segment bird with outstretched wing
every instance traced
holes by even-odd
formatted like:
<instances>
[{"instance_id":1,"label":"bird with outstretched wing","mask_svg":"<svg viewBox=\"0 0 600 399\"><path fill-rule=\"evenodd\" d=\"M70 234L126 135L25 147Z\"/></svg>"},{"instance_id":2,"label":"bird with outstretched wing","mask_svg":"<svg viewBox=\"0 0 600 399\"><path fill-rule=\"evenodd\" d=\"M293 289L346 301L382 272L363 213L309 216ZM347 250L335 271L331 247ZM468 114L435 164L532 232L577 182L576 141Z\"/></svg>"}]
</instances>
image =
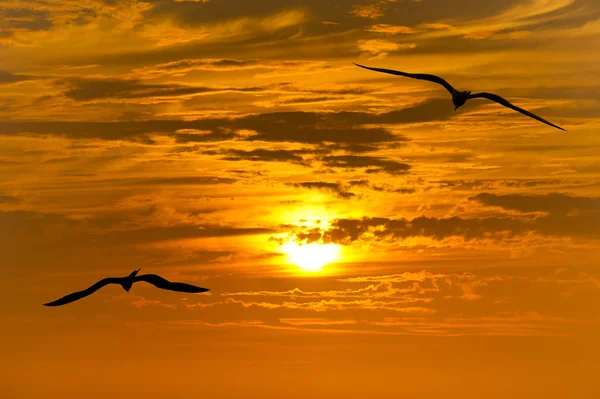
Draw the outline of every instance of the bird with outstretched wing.
<instances>
[{"instance_id":1,"label":"bird with outstretched wing","mask_svg":"<svg viewBox=\"0 0 600 399\"><path fill-rule=\"evenodd\" d=\"M354 63L358 66L362 68L374 71L412 78L420 80L424 80L439 84L448 90L452 96L452 100L455 106L455 110L465 104L467 100L475 98L484 98L498 103L506 107L514 110L539 121L555 128L565 131L566 130L534 114L511 103L507 100L495 94L483 92L473 94L469 91L458 91L444 79L435 75L427 74L416 74L403 72L389 69L369 67Z\"/></svg>"},{"instance_id":2,"label":"bird with outstretched wing","mask_svg":"<svg viewBox=\"0 0 600 399\"><path fill-rule=\"evenodd\" d=\"M190 293L199 293L209 291L209 289L195 286L190 284L169 281L155 274L151 274L137 275L140 269L138 269L126 277L113 277L105 278L97 282L88 288L84 290L72 293L52 302L44 304L46 306L61 306L78 300L88 296L105 286L111 284L120 284L128 293L134 282L144 281L151 284L161 289L179 292Z\"/></svg>"}]
</instances>

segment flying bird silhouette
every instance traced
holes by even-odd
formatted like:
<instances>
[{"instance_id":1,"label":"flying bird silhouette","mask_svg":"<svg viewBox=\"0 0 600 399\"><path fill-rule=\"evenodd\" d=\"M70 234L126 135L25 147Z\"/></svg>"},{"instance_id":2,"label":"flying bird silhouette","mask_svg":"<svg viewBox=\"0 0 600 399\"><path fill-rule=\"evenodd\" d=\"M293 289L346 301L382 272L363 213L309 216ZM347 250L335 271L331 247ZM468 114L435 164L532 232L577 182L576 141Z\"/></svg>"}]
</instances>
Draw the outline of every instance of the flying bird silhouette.
<instances>
[{"instance_id":1,"label":"flying bird silhouette","mask_svg":"<svg viewBox=\"0 0 600 399\"><path fill-rule=\"evenodd\" d=\"M471 91L458 91L443 78L429 74L413 74L389 69L369 67L354 63L355 65L369 70L401 76L438 83L448 90L452 96L452 100L455 107L455 111L460 107L465 104L467 100L475 98L484 98L496 102L500 104L546 124L561 130L566 131L566 130L530 112L514 105L505 99L495 94L491 93L483 92L471 94Z\"/></svg>"},{"instance_id":2,"label":"flying bird silhouette","mask_svg":"<svg viewBox=\"0 0 600 399\"><path fill-rule=\"evenodd\" d=\"M149 283L161 289L188 293L199 293L209 291L209 289L199 287L185 283L171 282L155 274L147 274L136 276L140 269L133 271L128 277L111 277L103 279L99 281L90 287L84 290L69 294L55 301L44 304L44 306L59 306L67 304L88 296L92 294L101 288L109 284L120 284L128 293L134 282L143 281Z\"/></svg>"}]
</instances>

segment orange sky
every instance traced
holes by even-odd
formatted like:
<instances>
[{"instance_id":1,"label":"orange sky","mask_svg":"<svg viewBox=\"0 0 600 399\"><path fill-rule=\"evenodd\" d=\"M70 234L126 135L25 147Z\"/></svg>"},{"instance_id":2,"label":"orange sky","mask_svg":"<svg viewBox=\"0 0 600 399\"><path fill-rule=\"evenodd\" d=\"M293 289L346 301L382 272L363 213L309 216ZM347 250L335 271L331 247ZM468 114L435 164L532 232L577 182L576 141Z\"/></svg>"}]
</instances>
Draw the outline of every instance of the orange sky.
<instances>
[{"instance_id":1,"label":"orange sky","mask_svg":"<svg viewBox=\"0 0 600 399\"><path fill-rule=\"evenodd\" d=\"M29 0L0 0L0 271L2 279L0 396L8 398L162 398L166 397L267 398L593 398L600 394L598 381L600 316L600 53L600 6L596 0L362 0L333 2L309 0ZM124 276L135 269L212 289L207 294L181 294L138 283L129 293L110 285L89 297L64 307L46 308L41 305L109 276ZM486 100L472 100L455 113L450 96L440 85L358 69L352 63L441 75L458 89L494 92L568 130L560 131Z\"/></svg>"}]
</instances>

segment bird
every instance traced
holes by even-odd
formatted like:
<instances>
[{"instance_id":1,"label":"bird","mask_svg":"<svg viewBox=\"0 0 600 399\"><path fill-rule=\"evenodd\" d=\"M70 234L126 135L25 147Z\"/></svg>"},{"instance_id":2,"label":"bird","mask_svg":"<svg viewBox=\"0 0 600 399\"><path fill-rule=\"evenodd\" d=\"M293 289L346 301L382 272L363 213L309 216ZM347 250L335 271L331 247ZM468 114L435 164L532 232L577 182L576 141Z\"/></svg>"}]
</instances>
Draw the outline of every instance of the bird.
<instances>
[{"instance_id":1,"label":"bird","mask_svg":"<svg viewBox=\"0 0 600 399\"><path fill-rule=\"evenodd\" d=\"M162 289L166 290L189 293L199 293L209 291L209 289L199 287L185 283L171 282L155 274L136 275L142 269L137 269L128 276L124 277L111 277L102 279L88 288L84 290L72 293L52 302L46 303L43 305L52 307L64 305L76 301L92 294L101 288L109 284L120 284L125 291L129 292L134 282L144 281Z\"/></svg>"},{"instance_id":2,"label":"bird","mask_svg":"<svg viewBox=\"0 0 600 399\"><path fill-rule=\"evenodd\" d=\"M505 99L495 94L491 93L483 92L471 94L471 91L458 91L444 79L435 75L427 74L416 74L403 72L389 69L368 67L355 63L355 65L365 69L401 76L438 83L448 90L452 96L452 100L455 107L455 111L460 107L465 104L467 100L475 98L484 98L496 102L500 104L553 127L565 131L566 130L526 110L516 106Z\"/></svg>"}]
</instances>

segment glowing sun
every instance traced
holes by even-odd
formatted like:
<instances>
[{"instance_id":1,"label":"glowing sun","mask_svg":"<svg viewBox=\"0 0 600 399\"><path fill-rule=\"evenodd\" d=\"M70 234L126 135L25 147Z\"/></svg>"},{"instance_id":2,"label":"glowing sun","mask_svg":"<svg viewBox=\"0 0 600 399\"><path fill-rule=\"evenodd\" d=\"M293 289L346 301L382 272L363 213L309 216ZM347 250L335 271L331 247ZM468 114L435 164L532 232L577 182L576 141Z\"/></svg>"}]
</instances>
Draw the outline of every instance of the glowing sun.
<instances>
[{"instance_id":1,"label":"glowing sun","mask_svg":"<svg viewBox=\"0 0 600 399\"><path fill-rule=\"evenodd\" d=\"M339 259L340 246L333 244L323 244L313 243L301 245L293 241L289 241L283 245L282 248L288 255L289 262L298 266L307 271L316 271L320 269L325 265Z\"/></svg>"}]
</instances>

